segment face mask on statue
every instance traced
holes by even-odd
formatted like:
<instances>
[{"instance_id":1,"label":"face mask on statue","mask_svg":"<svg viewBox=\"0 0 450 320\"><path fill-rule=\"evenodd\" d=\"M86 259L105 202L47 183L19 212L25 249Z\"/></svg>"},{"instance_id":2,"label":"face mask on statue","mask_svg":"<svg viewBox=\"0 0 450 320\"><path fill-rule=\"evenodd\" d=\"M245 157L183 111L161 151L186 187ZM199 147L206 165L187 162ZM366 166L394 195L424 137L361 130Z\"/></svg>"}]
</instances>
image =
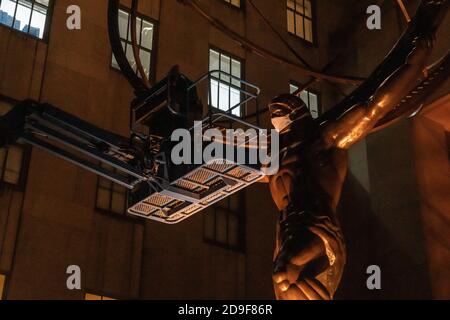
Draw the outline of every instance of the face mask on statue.
<instances>
[{"instance_id":1,"label":"face mask on statue","mask_svg":"<svg viewBox=\"0 0 450 320\"><path fill-rule=\"evenodd\" d=\"M285 115L287 116L272 118L271 121L275 129L278 133L281 133L293 123L293 121L291 120L289 115Z\"/></svg>"}]
</instances>

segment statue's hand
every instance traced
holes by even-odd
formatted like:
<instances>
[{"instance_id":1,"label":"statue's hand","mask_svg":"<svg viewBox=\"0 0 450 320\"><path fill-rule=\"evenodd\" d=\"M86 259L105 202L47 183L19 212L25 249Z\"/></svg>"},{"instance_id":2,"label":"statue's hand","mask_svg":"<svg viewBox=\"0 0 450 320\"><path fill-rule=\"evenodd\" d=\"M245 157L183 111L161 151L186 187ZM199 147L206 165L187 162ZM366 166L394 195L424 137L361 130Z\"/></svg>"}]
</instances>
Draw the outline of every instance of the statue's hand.
<instances>
[{"instance_id":1,"label":"statue's hand","mask_svg":"<svg viewBox=\"0 0 450 320\"><path fill-rule=\"evenodd\" d=\"M274 270L273 279L275 291L277 298L283 300L331 300L336 289L341 279L345 263L345 247L341 237L336 238L335 233L329 228L324 228L325 224L321 223L309 226L299 226L294 223L287 227L281 224L279 236L279 245L277 249L274 265Z\"/></svg>"}]
</instances>

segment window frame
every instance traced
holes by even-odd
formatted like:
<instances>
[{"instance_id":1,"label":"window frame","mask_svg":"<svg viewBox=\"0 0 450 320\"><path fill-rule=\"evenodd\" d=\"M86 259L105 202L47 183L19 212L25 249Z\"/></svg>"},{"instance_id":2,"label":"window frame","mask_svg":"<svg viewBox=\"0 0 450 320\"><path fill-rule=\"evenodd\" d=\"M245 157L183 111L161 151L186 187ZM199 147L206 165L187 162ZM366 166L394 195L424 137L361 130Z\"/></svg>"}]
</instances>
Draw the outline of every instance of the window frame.
<instances>
[{"instance_id":1,"label":"window frame","mask_svg":"<svg viewBox=\"0 0 450 320\"><path fill-rule=\"evenodd\" d=\"M313 94L317 96L318 110L318 118L323 115L322 99L322 95L321 92L315 89L312 88L308 88L303 90L307 92ZM297 87L298 88L302 87L302 84L293 80L291 80L289 84ZM310 110L310 106L307 104L308 109ZM309 100L309 95L308 98Z\"/></svg>"},{"instance_id":2,"label":"window frame","mask_svg":"<svg viewBox=\"0 0 450 320\"><path fill-rule=\"evenodd\" d=\"M43 37L41 38L37 37L33 35L28 32L27 33L25 32L14 28L14 22L16 18L14 15L13 20L13 24L12 26L8 26L4 24L0 23L0 27L3 27L8 29L18 34L26 36L38 41L48 44L49 40L50 32L52 24L53 13L54 13L55 0L49 0L49 4L47 8L46 20L44 28ZM30 9L33 9L36 0L29 0L32 1L32 8ZM17 8L17 4L16 7L15 14L16 16ZM0 0L0 6L2 1L3 0ZM30 14L30 20L31 18L32 14L31 16ZM28 21L31 22L31 20Z\"/></svg>"},{"instance_id":3,"label":"window frame","mask_svg":"<svg viewBox=\"0 0 450 320\"><path fill-rule=\"evenodd\" d=\"M128 215L127 210L129 198L129 189L128 191L125 187L125 196L124 209L122 213L118 213L114 211L112 211L112 195L113 197L115 183L103 177L99 176L97 176L96 190L95 195L95 210L100 213L110 216L116 217L119 218L119 217L129 220L127 219L132 219L132 217ZM100 185L101 178L107 181L111 184L111 187L107 190L110 194L109 199L109 211L108 209L100 208L98 205L98 200L99 190L100 188L105 189L107 189L101 186Z\"/></svg>"},{"instance_id":4,"label":"window frame","mask_svg":"<svg viewBox=\"0 0 450 320\"><path fill-rule=\"evenodd\" d=\"M240 192L232 195L227 198L228 203L228 207L221 205L224 200L212 206L211 209L204 213L203 224L203 242L209 245L217 247L239 253L246 253L246 225L245 194ZM226 229L227 233L227 243L222 242L217 239L217 214L218 210L224 211L227 215L227 225ZM229 216L232 215L237 216L239 222L238 227L238 245L236 246L230 244L229 241ZM206 234L206 219L209 218L205 215L214 215L214 239L208 238ZM238 197L239 206L238 210L231 210L230 205L231 197Z\"/></svg>"},{"instance_id":5,"label":"window frame","mask_svg":"<svg viewBox=\"0 0 450 320\"><path fill-rule=\"evenodd\" d=\"M102 301L121 300L129 300L129 298L121 298L115 295L103 293L101 293L96 290L90 290L88 289L83 291L84 301ZM86 295L91 295L99 297L103 298L99 300L88 300L86 299ZM102 299L105 298L105 297L110 299Z\"/></svg>"},{"instance_id":6,"label":"window frame","mask_svg":"<svg viewBox=\"0 0 450 320\"><path fill-rule=\"evenodd\" d=\"M233 10L238 10L244 12L245 12L245 0L240 0L240 5L238 6L233 5L231 2L231 0L217 0L219 1L226 6L235 9Z\"/></svg>"},{"instance_id":7,"label":"window frame","mask_svg":"<svg viewBox=\"0 0 450 320\"><path fill-rule=\"evenodd\" d=\"M98 194L100 187L100 179L104 179L111 183L111 189L108 191L111 193L109 201L109 207L111 208L112 203L112 199L113 189L115 183L107 179L97 175L97 178L95 196L94 203L95 201L94 208L95 212L108 217L126 222L131 222L137 224L144 225L147 219L137 216L131 215L128 213L128 209L130 198L129 199L130 194L130 190L125 188L125 197L124 213L117 213L111 210L108 210L98 207ZM90 292L94 295L95 293Z\"/></svg>"},{"instance_id":8,"label":"window frame","mask_svg":"<svg viewBox=\"0 0 450 320\"><path fill-rule=\"evenodd\" d=\"M290 11L294 12L294 28L296 32L296 30L295 15L298 14L302 16L303 22L303 27L305 31L305 27L304 20L305 19L311 20L312 33L313 41L310 41L306 39L301 37L301 36L294 32L294 33L290 32L288 28L286 28L289 35L290 35L298 39L303 43L311 47L317 47L318 45L317 18L316 7L317 9L316 1L314 0L310 0L311 4L311 8L312 12L311 17L307 17L303 14L292 9L288 7L287 2L289 0L286 0L286 27L288 24L288 11Z\"/></svg>"},{"instance_id":9,"label":"window frame","mask_svg":"<svg viewBox=\"0 0 450 320\"><path fill-rule=\"evenodd\" d=\"M25 191L31 157L31 146L24 144L17 144L13 146L21 149L22 153L21 169L19 175L19 179L17 184L10 183L3 180L4 176L5 169L3 167L0 171L0 188L4 187L12 190L21 192ZM9 147L5 147L6 151L5 164L6 166L6 160L8 156Z\"/></svg>"},{"instance_id":10,"label":"window frame","mask_svg":"<svg viewBox=\"0 0 450 320\"><path fill-rule=\"evenodd\" d=\"M221 56L222 54L233 60L239 61L241 65L241 75L240 80L246 81L246 61L245 59L238 56L218 47L214 45L210 44L209 46L208 53L208 70L210 70L210 54L211 50L218 52ZM247 114L247 105L245 104L241 106L241 113L239 117L240 118L244 118ZM212 108L216 110L223 111L219 107L217 108L211 105ZM244 97L242 92L240 93L241 97L242 102ZM230 84L224 82L225 86ZM210 103L208 101L208 108ZM220 69L220 65L219 63L219 67ZM211 86L211 84L208 85ZM220 100L217 101L220 102ZM208 95L209 97L209 92Z\"/></svg>"},{"instance_id":11,"label":"window frame","mask_svg":"<svg viewBox=\"0 0 450 320\"><path fill-rule=\"evenodd\" d=\"M3 276L4 278L3 287L1 288L0 301L5 301L7 296L6 294L8 287L9 273L7 272L2 272L2 270L0 270L0 276Z\"/></svg>"},{"instance_id":12,"label":"window frame","mask_svg":"<svg viewBox=\"0 0 450 320\"><path fill-rule=\"evenodd\" d=\"M152 45L152 49L142 48L139 44L138 47L139 51L142 50L149 52L150 51L151 60L150 67L151 69L148 78L150 84L155 84L156 80L157 55L157 51L159 38L159 22L156 20L146 15L137 12L137 18L148 21L153 24L154 28L153 33ZM114 53L111 50L110 69L121 74L122 74L121 70L113 66ZM131 8L125 6L121 4L119 7L119 9L127 12L129 16L129 19L131 19ZM131 39L129 40L123 39L119 33L120 40L131 46ZM131 33L130 28L131 23L128 23L127 28L127 37ZM138 75L140 71L136 70L136 75ZM126 46L124 52L126 56L126 48L129 46ZM154 48L156 44L156 49Z\"/></svg>"}]
</instances>

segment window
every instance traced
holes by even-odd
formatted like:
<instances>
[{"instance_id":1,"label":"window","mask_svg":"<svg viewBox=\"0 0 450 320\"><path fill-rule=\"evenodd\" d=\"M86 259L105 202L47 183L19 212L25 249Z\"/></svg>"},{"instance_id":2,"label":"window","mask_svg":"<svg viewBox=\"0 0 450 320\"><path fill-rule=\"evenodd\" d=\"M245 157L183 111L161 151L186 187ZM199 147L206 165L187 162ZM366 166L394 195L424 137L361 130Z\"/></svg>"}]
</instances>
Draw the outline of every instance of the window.
<instances>
[{"instance_id":1,"label":"window","mask_svg":"<svg viewBox=\"0 0 450 320\"><path fill-rule=\"evenodd\" d=\"M311 43L315 42L314 41L313 36L313 27L312 4L312 0L287 0L287 23L288 31L293 34Z\"/></svg>"},{"instance_id":2,"label":"window","mask_svg":"<svg viewBox=\"0 0 450 320\"><path fill-rule=\"evenodd\" d=\"M99 176L98 180L96 202L96 208L102 211L121 215L125 215L127 210L127 189L104 178L100 177ZM102 166L107 169L117 173L117 171L111 167L104 165Z\"/></svg>"},{"instance_id":3,"label":"window","mask_svg":"<svg viewBox=\"0 0 450 320\"><path fill-rule=\"evenodd\" d=\"M4 275L0 274L0 300L3 300L4 288L5 288L6 278Z\"/></svg>"},{"instance_id":4,"label":"window","mask_svg":"<svg viewBox=\"0 0 450 320\"><path fill-rule=\"evenodd\" d=\"M95 301L104 300L117 300L109 297L98 295L87 293L85 295L85 300Z\"/></svg>"},{"instance_id":5,"label":"window","mask_svg":"<svg viewBox=\"0 0 450 320\"><path fill-rule=\"evenodd\" d=\"M227 111L241 103L242 99L240 90L241 88L241 83L238 79L242 79L242 62L239 60L231 57L214 49L210 49L209 71L222 71L224 74L213 73L210 86L211 94L211 101L210 103L212 107L217 108L223 111ZM232 114L239 117L242 116L242 106L233 109ZM231 75L236 78L228 76Z\"/></svg>"},{"instance_id":6,"label":"window","mask_svg":"<svg viewBox=\"0 0 450 320\"><path fill-rule=\"evenodd\" d=\"M153 69L154 61L153 48L156 25L148 19L141 16L138 16L136 20L137 26L136 25L137 35L137 41L140 59L147 77L152 81L153 75ZM119 28L120 36L125 53L130 64L136 73L140 76L134 56L132 47L131 36L131 15L126 11L119 9ZM112 61L112 67L121 70L113 54Z\"/></svg>"},{"instance_id":7,"label":"window","mask_svg":"<svg viewBox=\"0 0 450 320\"><path fill-rule=\"evenodd\" d=\"M240 8L240 2L242 1L238 0L222 0L225 1L227 3L239 8Z\"/></svg>"},{"instance_id":8,"label":"window","mask_svg":"<svg viewBox=\"0 0 450 320\"><path fill-rule=\"evenodd\" d=\"M30 35L37 38L42 39L46 36L47 28L48 25L47 20L50 0L0 0L0 24L2 24Z\"/></svg>"},{"instance_id":9,"label":"window","mask_svg":"<svg viewBox=\"0 0 450 320\"><path fill-rule=\"evenodd\" d=\"M22 187L25 175L26 161L28 159L28 155L24 146L18 145L14 145L3 148L0 148L0 185L7 185L17 187ZM0 116L6 114L13 106L13 105L0 100Z\"/></svg>"},{"instance_id":10,"label":"window","mask_svg":"<svg viewBox=\"0 0 450 320\"><path fill-rule=\"evenodd\" d=\"M243 211L243 198L242 194L236 194L224 200L212 208L212 212L205 213L204 218L204 242L220 246L229 249L239 251L243 251L245 247L245 240L244 236L245 226L245 221Z\"/></svg>"},{"instance_id":11,"label":"window","mask_svg":"<svg viewBox=\"0 0 450 320\"><path fill-rule=\"evenodd\" d=\"M320 115L319 95L310 91L306 90L303 90L300 95L300 98L304 101L306 105L309 109L313 118L315 119L319 117ZM292 94L298 90L299 88L298 86L294 84L290 84L290 93Z\"/></svg>"},{"instance_id":12,"label":"window","mask_svg":"<svg viewBox=\"0 0 450 320\"><path fill-rule=\"evenodd\" d=\"M1 177L0 182L6 184L15 186L19 186L21 181L22 173L22 169L24 157L24 151L22 147L18 146L8 146L10 147L0 149L0 173Z\"/></svg>"}]
</instances>

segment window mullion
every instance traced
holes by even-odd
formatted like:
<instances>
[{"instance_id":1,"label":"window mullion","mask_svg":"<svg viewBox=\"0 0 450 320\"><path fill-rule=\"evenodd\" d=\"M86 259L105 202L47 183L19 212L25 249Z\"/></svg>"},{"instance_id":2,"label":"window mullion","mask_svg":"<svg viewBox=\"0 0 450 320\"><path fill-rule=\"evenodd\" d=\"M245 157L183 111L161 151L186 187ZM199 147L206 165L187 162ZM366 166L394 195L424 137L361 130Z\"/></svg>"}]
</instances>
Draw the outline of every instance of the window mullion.
<instances>
[{"instance_id":1,"label":"window mullion","mask_svg":"<svg viewBox=\"0 0 450 320\"><path fill-rule=\"evenodd\" d=\"M14 30L14 24L15 26L17 11L18 7L19 3L18 5L18 0L15 0L15 7L13 19L11 28L12 27Z\"/></svg>"},{"instance_id":2,"label":"window mullion","mask_svg":"<svg viewBox=\"0 0 450 320\"><path fill-rule=\"evenodd\" d=\"M30 16L28 24L28 27L27 34L30 34L31 26L31 22L34 10L35 0L33 0L31 4L31 9Z\"/></svg>"},{"instance_id":3,"label":"window mullion","mask_svg":"<svg viewBox=\"0 0 450 320\"><path fill-rule=\"evenodd\" d=\"M108 212L112 212L112 202L113 198L114 186L112 182L110 182L109 187L110 185L109 193L110 191L109 195Z\"/></svg>"}]
</instances>

